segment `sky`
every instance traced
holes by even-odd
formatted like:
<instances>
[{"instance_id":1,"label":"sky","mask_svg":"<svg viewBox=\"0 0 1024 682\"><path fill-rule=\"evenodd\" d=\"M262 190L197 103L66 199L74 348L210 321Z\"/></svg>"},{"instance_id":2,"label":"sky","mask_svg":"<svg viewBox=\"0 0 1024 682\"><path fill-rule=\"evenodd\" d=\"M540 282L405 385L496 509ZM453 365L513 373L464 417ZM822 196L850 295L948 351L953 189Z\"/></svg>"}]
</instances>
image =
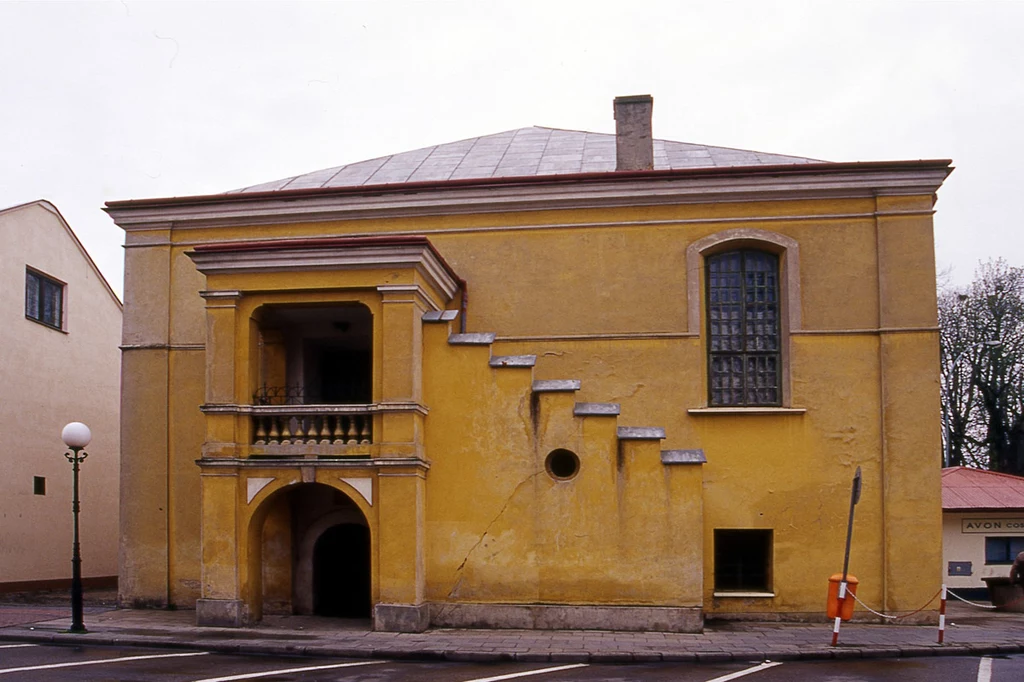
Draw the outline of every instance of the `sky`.
<instances>
[{"instance_id":1,"label":"sky","mask_svg":"<svg viewBox=\"0 0 1024 682\"><path fill-rule=\"evenodd\" d=\"M1024 183L1024 45L1024 1L1010 2L771 2L620 1L420 2L0 2L0 208L47 198L59 208L117 293L123 292L123 233L101 209L105 201L215 193L374 157L532 125L613 133L612 100L617 95L652 94L657 138L841 161L952 159L956 169L939 191L935 224L937 266L954 286L968 284L979 262L999 257L1024 266L1024 235L1015 206Z\"/></svg>"}]
</instances>

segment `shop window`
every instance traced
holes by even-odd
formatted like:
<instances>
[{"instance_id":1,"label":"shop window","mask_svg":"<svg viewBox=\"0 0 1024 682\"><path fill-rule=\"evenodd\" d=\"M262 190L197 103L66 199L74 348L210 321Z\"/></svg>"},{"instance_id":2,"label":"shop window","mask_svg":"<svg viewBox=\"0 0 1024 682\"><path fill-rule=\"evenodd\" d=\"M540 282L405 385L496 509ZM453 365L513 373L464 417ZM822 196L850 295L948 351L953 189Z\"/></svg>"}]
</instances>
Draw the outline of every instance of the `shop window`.
<instances>
[{"instance_id":1,"label":"shop window","mask_svg":"<svg viewBox=\"0 0 1024 682\"><path fill-rule=\"evenodd\" d=\"M999 564L1012 564L1018 553L1024 551L1024 537L1000 537L986 537L985 540L986 565Z\"/></svg>"},{"instance_id":2,"label":"shop window","mask_svg":"<svg viewBox=\"0 0 1024 682\"><path fill-rule=\"evenodd\" d=\"M715 529L714 534L714 571L715 583L714 588L716 592L771 592L771 573L772 531L764 529Z\"/></svg>"}]
</instances>

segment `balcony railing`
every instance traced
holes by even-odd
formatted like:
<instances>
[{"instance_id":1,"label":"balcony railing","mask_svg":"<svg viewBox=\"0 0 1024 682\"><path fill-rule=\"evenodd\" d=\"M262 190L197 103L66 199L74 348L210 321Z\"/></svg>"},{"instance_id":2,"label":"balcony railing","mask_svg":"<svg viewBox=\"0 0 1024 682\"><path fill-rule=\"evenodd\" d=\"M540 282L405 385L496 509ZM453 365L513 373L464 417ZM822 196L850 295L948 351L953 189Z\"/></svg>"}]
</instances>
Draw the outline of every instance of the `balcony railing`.
<instances>
[{"instance_id":1,"label":"balcony railing","mask_svg":"<svg viewBox=\"0 0 1024 682\"><path fill-rule=\"evenodd\" d=\"M302 458L373 457L379 444L375 438L374 422L378 415L415 412L425 416L429 410L417 402L397 401L366 404L207 404L200 407L205 414L233 415L251 420L251 438L240 456L266 458Z\"/></svg>"},{"instance_id":2,"label":"balcony railing","mask_svg":"<svg viewBox=\"0 0 1024 682\"><path fill-rule=\"evenodd\" d=\"M253 407L253 445L367 445L373 443L373 405L261 405Z\"/></svg>"}]
</instances>

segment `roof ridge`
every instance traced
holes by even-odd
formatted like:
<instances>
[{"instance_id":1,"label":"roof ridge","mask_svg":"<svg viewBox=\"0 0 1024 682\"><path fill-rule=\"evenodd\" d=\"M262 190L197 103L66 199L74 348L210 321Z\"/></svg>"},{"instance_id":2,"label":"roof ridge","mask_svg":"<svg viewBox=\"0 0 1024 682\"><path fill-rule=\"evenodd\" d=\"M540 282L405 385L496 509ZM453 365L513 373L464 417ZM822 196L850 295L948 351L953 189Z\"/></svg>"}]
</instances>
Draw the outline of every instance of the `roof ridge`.
<instances>
[{"instance_id":1,"label":"roof ridge","mask_svg":"<svg viewBox=\"0 0 1024 682\"><path fill-rule=\"evenodd\" d=\"M1020 476L1013 474L974 467L962 466L956 466L954 467L947 467L943 468L941 474L943 478L950 474L957 473L961 471L970 472L973 474L1003 477L1024 484L1024 476Z\"/></svg>"},{"instance_id":2,"label":"roof ridge","mask_svg":"<svg viewBox=\"0 0 1024 682\"><path fill-rule=\"evenodd\" d=\"M516 153L515 141L521 137L538 141L545 136L544 145L535 164L527 159L534 154L517 155L515 161L525 163L512 169L524 176L560 175L585 170L597 173L616 171L614 154L609 147L616 138L615 133L598 132L533 125L454 140L354 161L268 182L231 190L224 194L285 191L295 188L329 188L408 183L415 175L419 181L443 182L454 179L489 178L505 176L510 169L502 166L508 155ZM655 159L655 170L673 170L714 167L749 167L830 162L807 157L691 142L654 138L661 152ZM433 164L429 160L440 151L446 162ZM387 172L377 178L377 173L386 166ZM578 138L584 141L581 149Z\"/></svg>"}]
</instances>

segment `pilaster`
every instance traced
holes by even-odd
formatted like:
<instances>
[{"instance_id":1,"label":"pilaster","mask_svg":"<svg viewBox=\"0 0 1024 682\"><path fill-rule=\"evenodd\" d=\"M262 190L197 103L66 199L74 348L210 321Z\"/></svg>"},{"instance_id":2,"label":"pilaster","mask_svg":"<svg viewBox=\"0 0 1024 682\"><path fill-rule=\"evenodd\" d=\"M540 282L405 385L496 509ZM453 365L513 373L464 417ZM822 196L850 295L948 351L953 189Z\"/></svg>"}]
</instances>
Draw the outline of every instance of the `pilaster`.
<instances>
[{"instance_id":1,"label":"pilaster","mask_svg":"<svg viewBox=\"0 0 1024 682\"><path fill-rule=\"evenodd\" d=\"M238 290L201 291L202 296L206 301L206 385L205 402L209 405L236 403L237 310L242 294ZM206 417L206 439L202 456L236 456L236 444L239 440L236 430L237 418L231 414L208 413Z\"/></svg>"},{"instance_id":2,"label":"pilaster","mask_svg":"<svg viewBox=\"0 0 1024 682\"><path fill-rule=\"evenodd\" d=\"M378 595L374 611L374 628L378 630L397 631L422 631L428 625L428 611L425 602L425 480L422 470L411 469L378 473L379 506L379 528L383 529L378 540Z\"/></svg>"},{"instance_id":3,"label":"pilaster","mask_svg":"<svg viewBox=\"0 0 1024 682\"><path fill-rule=\"evenodd\" d=\"M238 474L232 470L201 473L202 505L202 558L201 597L196 606L196 620L198 625L224 626L239 627L247 622L246 608L241 598L239 579L239 550L237 522L238 506Z\"/></svg>"},{"instance_id":4,"label":"pilaster","mask_svg":"<svg viewBox=\"0 0 1024 682\"><path fill-rule=\"evenodd\" d=\"M422 325L421 319L425 311L434 309L418 285L382 285L377 288L382 300L382 319L379 326L382 343L381 374L379 403L409 403L422 404L423 394L422 364L423 358ZM381 418L381 442L387 450L383 455L402 456L421 456L423 437L423 414L419 411L385 412Z\"/></svg>"}]
</instances>

